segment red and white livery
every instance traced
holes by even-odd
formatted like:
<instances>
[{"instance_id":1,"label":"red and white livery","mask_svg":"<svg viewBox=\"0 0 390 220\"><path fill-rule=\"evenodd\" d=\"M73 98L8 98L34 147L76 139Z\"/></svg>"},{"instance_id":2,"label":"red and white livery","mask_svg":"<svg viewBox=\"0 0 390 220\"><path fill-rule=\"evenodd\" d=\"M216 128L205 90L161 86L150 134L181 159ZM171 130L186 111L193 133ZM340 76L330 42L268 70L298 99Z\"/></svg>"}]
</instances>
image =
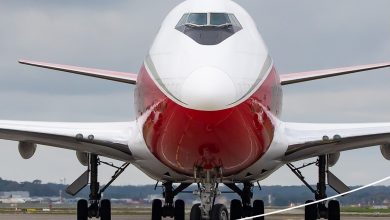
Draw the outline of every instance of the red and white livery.
<instances>
[{"instance_id":1,"label":"red and white livery","mask_svg":"<svg viewBox=\"0 0 390 220\"><path fill-rule=\"evenodd\" d=\"M158 200L153 202L152 220L167 216L184 220L184 202L180 200L173 202L174 197L192 183L198 183L201 204L192 208L191 219L228 219L229 215L226 207L213 203L219 193L217 184L222 183L240 195L241 199L232 201L230 208L230 218L235 219L264 212L264 204L258 199L251 204L251 190L254 182L262 180L284 165L296 161L319 156L319 172L328 172L328 181L335 182L335 178L329 177L328 167L337 163L339 152L382 144L382 154L390 159L390 123L364 124L306 124L280 121L282 105L282 86L295 83L386 67L390 67L388 63L279 75L252 18L242 7L230 0L187 0L172 10L166 18L138 74L101 70L22 60L20 63L136 85L135 100L136 120L127 122L101 123L83 123L0 121L0 139L20 141L19 149L24 159L33 156L37 144L59 147L76 151L80 161L90 166L85 177L91 176L90 185L97 186L93 176L97 173L96 159L98 155L115 159L134 165L154 179L163 183L165 190L165 204ZM109 203L105 200L100 203L99 187L91 187L90 207L84 200L79 203L78 219L83 220L87 217L100 217L104 220L110 219ZM339 219L338 203L331 202L306 209L305 220L321 218ZM317 189L316 199L323 197L323 189ZM341 182L336 180L335 189L340 189ZM175 189L171 187L173 183L181 184ZM238 187L236 183L243 183L243 188ZM320 186L325 185L324 180L320 180Z\"/></svg>"}]
</instances>

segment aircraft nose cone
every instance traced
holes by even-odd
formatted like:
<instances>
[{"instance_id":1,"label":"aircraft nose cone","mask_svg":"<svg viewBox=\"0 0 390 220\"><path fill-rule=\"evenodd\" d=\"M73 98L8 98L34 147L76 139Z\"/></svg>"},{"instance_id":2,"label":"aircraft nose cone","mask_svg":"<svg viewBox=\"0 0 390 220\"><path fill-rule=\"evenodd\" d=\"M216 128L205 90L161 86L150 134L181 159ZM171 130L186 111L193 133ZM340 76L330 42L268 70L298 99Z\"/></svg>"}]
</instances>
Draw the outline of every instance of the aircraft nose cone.
<instances>
[{"instance_id":1,"label":"aircraft nose cone","mask_svg":"<svg viewBox=\"0 0 390 220\"><path fill-rule=\"evenodd\" d=\"M181 95L182 93L181 101L187 104L190 108L198 110L212 111L225 109L228 105L234 102L236 98L236 89L234 84L230 77L225 73L217 68L209 67L204 67L194 71L185 81L182 88Z\"/></svg>"}]
</instances>

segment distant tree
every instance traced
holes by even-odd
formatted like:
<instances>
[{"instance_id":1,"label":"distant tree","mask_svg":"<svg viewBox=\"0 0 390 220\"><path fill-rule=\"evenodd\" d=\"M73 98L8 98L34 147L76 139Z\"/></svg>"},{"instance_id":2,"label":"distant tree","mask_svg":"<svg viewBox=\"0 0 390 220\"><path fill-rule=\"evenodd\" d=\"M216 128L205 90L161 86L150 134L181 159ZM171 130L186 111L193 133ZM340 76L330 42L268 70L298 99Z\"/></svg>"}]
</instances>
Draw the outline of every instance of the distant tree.
<instances>
[{"instance_id":1,"label":"distant tree","mask_svg":"<svg viewBox=\"0 0 390 220\"><path fill-rule=\"evenodd\" d=\"M42 182L41 180L35 180L31 183L39 185L43 183Z\"/></svg>"}]
</instances>

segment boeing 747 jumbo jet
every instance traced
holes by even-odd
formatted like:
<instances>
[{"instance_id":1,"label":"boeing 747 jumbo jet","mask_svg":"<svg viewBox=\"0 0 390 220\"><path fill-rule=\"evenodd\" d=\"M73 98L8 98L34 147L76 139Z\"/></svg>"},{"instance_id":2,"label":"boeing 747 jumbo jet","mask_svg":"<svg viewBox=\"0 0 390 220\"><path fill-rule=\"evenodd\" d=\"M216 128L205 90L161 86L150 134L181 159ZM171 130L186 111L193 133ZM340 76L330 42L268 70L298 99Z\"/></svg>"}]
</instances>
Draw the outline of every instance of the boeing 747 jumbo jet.
<instances>
[{"instance_id":1,"label":"boeing 747 jumbo jet","mask_svg":"<svg viewBox=\"0 0 390 220\"><path fill-rule=\"evenodd\" d=\"M337 163L340 152L377 145L381 145L381 152L386 159L390 159L390 123L354 124L313 124L284 122L280 120L282 104L282 88L286 85L386 67L390 67L390 63L385 63L279 75L251 16L232 0L187 0L176 7L167 16L138 74L77 67L24 60L18 61L23 64L94 77L135 85L135 99L136 119L132 121L105 123L79 123L12 121L0 121L0 139L19 141L19 152L24 159L32 158L38 144L74 150L80 162L89 168L66 191L75 196L81 189L90 184L89 200L79 200L77 207L77 220L85 220L96 217L105 220L111 219L111 202L100 195L131 163L152 178L162 183L164 201L156 199L152 205L152 220L160 220L164 217L185 220L185 202L174 198L193 183L197 184L197 190L193 193L198 196L200 203L192 206L190 220L211 219L238 219L264 213L264 203L260 200L253 200L252 190L255 183L264 179L284 165L288 166L313 192L315 201L326 199L326 183L339 193L347 192L349 188L328 170ZM340 220L340 202L332 201L305 206L305 220L323 219ZM319 181L315 188L306 183L300 171L290 163L309 158L317 158ZM112 158L123 162L109 183L101 187L98 181L98 166L103 163L99 157ZM226 206L215 202L220 193L219 187L223 184L238 194L240 199L231 200L229 212Z\"/></svg>"}]
</instances>

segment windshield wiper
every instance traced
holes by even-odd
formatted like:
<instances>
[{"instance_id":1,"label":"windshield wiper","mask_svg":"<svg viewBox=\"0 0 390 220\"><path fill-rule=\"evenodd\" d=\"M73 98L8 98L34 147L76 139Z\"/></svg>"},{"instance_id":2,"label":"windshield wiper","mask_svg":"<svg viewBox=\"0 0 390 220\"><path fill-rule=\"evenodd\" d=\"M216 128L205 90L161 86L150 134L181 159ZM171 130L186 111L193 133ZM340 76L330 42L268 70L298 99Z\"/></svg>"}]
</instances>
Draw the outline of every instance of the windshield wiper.
<instances>
[{"instance_id":1,"label":"windshield wiper","mask_svg":"<svg viewBox=\"0 0 390 220\"><path fill-rule=\"evenodd\" d=\"M198 28L202 27L206 27L208 25L200 25L192 23L186 23L185 26L188 27L194 27Z\"/></svg>"},{"instance_id":2,"label":"windshield wiper","mask_svg":"<svg viewBox=\"0 0 390 220\"><path fill-rule=\"evenodd\" d=\"M188 27L194 27L198 28L205 27L211 27L222 28L231 27L234 26L230 23L228 23L217 25L211 25L213 24L207 25L200 25L192 23L186 23L185 26Z\"/></svg>"},{"instance_id":3,"label":"windshield wiper","mask_svg":"<svg viewBox=\"0 0 390 220\"><path fill-rule=\"evenodd\" d=\"M224 23L226 24L216 25L212 25L210 26L221 28L230 27L234 26L230 23Z\"/></svg>"}]
</instances>

